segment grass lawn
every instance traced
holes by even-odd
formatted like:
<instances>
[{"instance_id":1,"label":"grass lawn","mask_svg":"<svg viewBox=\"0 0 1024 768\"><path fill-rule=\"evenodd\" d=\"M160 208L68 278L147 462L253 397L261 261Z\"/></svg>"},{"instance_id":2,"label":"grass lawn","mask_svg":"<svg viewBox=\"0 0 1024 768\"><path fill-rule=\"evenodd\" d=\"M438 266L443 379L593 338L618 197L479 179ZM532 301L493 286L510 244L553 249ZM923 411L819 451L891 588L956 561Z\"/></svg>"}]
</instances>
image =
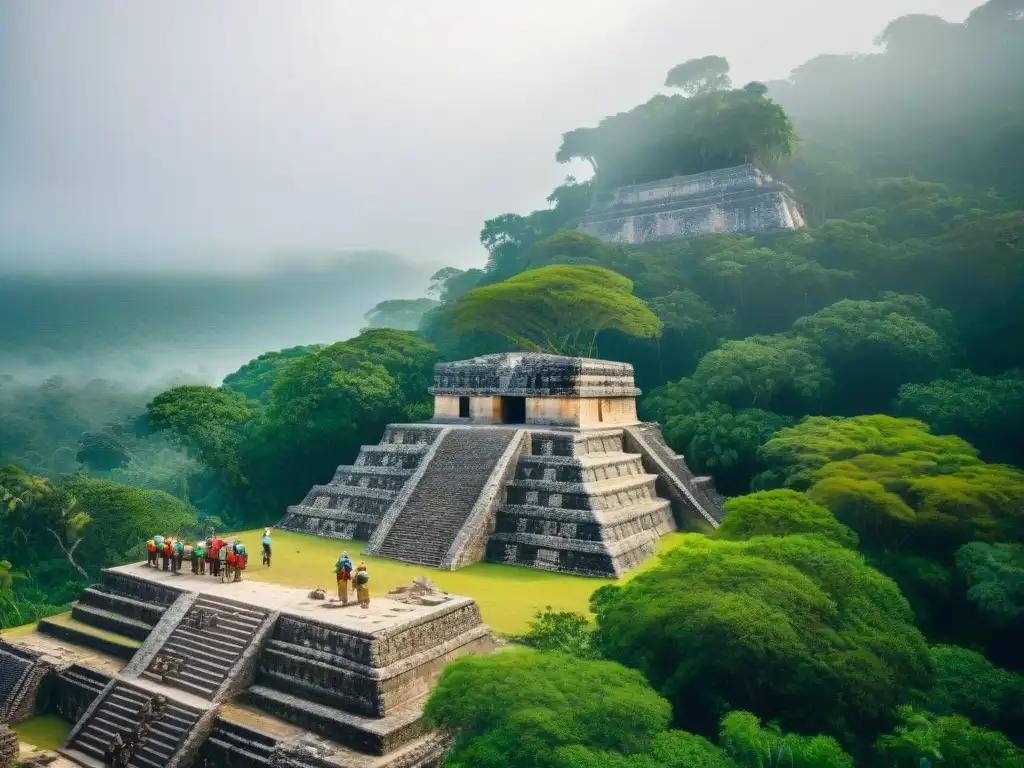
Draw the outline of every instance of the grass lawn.
<instances>
[{"instance_id":1,"label":"grass lawn","mask_svg":"<svg viewBox=\"0 0 1024 768\"><path fill-rule=\"evenodd\" d=\"M427 575L445 591L475 598L481 609L484 621L500 634L517 634L525 631L535 612L549 605L555 609L587 613L589 597L594 590L614 580L571 576L528 568L486 563L481 563L454 571L444 571L384 559L360 556L365 542L339 540L281 531L273 531L273 565L269 569L261 565L260 541L263 531L259 529L233 534L246 544L251 557L245 578L310 589L319 586L331 592L335 588L334 565L341 552L346 549L354 561L365 560L371 575L371 595L381 596L394 587L410 583L415 576ZM662 552L679 545L684 534L670 534L661 539ZM620 583L657 563L657 557L652 557L640 568L621 579Z\"/></svg>"},{"instance_id":2,"label":"grass lawn","mask_svg":"<svg viewBox=\"0 0 1024 768\"><path fill-rule=\"evenodd\" d=\"M28 744L44 750L55 749L64 746L73 724L56 715L38 715L11 727L16 734L20 742Z\"/></svg>"}]
</instances>

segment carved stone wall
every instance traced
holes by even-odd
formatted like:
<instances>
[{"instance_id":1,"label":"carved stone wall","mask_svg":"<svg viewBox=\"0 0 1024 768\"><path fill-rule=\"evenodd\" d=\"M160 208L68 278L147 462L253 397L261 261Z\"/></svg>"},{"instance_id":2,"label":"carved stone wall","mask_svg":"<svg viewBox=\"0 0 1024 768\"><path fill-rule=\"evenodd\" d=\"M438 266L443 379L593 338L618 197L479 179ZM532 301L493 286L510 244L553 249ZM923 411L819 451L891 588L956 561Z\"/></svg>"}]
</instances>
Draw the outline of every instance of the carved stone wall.
<instances>
[{"instance_id":1,"label":"carved stone wall","mask_svg":"<svg viewBox=\"0 0 1024 768\"><path fill-rule=\"evenodd\" d=\"M609 242L636 244L682 238L718 232L737 233L757 233L805 227L804 218L788 187L776 181L765 171L752 164L618 188L602 199L598 199L577 225L579 229Z\"/></svg>"}]
</instances>

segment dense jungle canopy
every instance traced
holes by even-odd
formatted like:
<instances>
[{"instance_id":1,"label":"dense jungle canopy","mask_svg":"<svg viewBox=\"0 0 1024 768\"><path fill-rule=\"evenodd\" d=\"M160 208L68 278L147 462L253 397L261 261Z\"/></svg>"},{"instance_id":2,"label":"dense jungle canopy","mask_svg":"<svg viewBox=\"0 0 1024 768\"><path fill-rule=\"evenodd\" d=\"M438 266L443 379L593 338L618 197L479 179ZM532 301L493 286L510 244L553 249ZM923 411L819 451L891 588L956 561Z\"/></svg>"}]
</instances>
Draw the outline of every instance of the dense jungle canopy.
<instances>
[{"instance_id":1,"label":"dense jungle canopy","mask_svg":"<svg viewBox=\"0 0 1024 768\"><path fill-rule=\"evenodd\" d=\"M590 180L566 179L535 212L498 214L481 225L486 264L437 271L423 299L384 301L369 311L366 330L347 340L267 351L213 387L191 383L139 392L108 381L20 383L17 369L0 376L0 467L0 594L0 620L11 626L60 609L105 564L127 560L157 516L181 534L212 518L239 527L270 523L394 421L427 419L434 362L517 348L592 354L634 365L644 417L660 422L669 443L728 496L726 521L713 537L693 535L646 574L593 594L592 617L545 612L519 642L532 648L451 664L427 707L428 721L455 736L450 766L921 766L1023 766L1024 758L1024 325L1024 5L1018 0L989 0L958 25L926 14L897 18L881 32L876 54L814 57L784 80L733 87L721 56L684 61L664 81L674 92L565 133L553 160L586 159L595 171ZM811 226L764 236L714 235L637 247L608 245L571 227L600 194L617 185L759 162L790 184Z\"/></svg>"}]
</instances>

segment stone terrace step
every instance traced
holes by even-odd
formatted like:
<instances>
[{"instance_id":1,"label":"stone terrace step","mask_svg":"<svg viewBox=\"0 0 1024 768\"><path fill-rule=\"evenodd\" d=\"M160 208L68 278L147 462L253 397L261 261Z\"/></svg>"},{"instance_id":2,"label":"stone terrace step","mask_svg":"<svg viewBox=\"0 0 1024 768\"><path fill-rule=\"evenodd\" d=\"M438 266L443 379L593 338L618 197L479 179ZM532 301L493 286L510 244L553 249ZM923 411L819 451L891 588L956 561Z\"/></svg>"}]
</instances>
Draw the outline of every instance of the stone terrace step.
<instances>
[{"instance_id":1,"label":"stone terrace step","mask_svg":"<svg viewBox=\"0 0 1024 768\"><path fill-rule=\"evenodd\" d=\"M604 510L564 509L534 505L503 505L498 511L496 532L526 532L601 540L603 528L630 522L645 515L658 514L671 507L668 501L660 499L653 499L646 502ZM592 535L584 535L587 527L592 531Z\"/></svg>"},{"instance_id":2,"label":"stone terrace step","mask_svg":"<svg viewBox=\"0 0 1024 768\"><path fill-rule=\"evenodd\" d=\"M242 725L219 718L215 721L209 737L203 746L196 764L199 768L219 768L223 766L242 768L266 768L273 765L272 755L277 742L274 738Z\"/></svg>"},{"instance_id":3,"label":"stone terrace step","mask_svg":"<svg viewBox=\"0 0 1024 768\"><path fill-rule=\"evenodd\" d=\"M521 480L545 480L551 482L568 482L573 483L592 482L626 476L644 474L641 458L638 454L629 454L620 452L577 457L573 456L522 456L517 463L514 479Z\"/></svg>"},{"instance_id":4,"label":"stone terrace step","mask_svg":"<svg viewBox=\"0 0 1024 768\"><path fill-rule=\"evenodd\" d=\"M57 619L41 619L38 624L38 631L42 633L76 645L88 648L122 659L131 659L138 650L141 643L130 638L103 631L92 632L88 627L75 625L63 622Z\"/></svg>"},{"instance_id":5,"label":"stone terrace step","mask_svg":"<svg viewBox=\"0 0 1024 768\"><path fill-rule=\"evenodd\" d=\"M387 426L381 441L382 445L408 444L419 445L429 445L435 442L442 429L440 426L422 425L392 424Z\"/></svg>"},{"instance_id":6,"label":"stone terrace step","mask_svg":"<svg viewBox=\"0 0 1024 768\"><path fill-rule=\"evenodd\" d=\"M70 747L106 764L108 748L115 734L126 737L141 720L141 711L146 701L152 696L149 692L118 682L99 704L72 739ZM150 736L137 750L129 764L138 768L165 768L184 739L191 731L200 716L200 712L168 698L165 715L150 724Z\"/></svg>"},{"instance_id":7,"label":"stone terrace step","mask_svg":"<svg viewBox=\"0 0 1024 768\"><path fill-rule=\"evenodd\" d=\"M139 621L152 627L156 625L166 610L165 606L139 600L116 593L100 583L89 587L82 592L79 598L80 603L89 605Z\"/></svg>"},{"instance_id":8,"label":"stone terrace step","mask_svg":"<svg viewBox=\"0 0 1024 768\"><path fill-rule=\"evenodd\" d=\"M343 745L367 754L382 755L415 738L422 732L421 721L422 716L421 703L417 703L400 712L385 718L369 718L351 714L319 703L311 702L271 688L255 685L248 688L247 697L252 704L277 717L305 728Z\"/></svg>"},{"instance_id":9,"label":"stone terrace step","mask_svg":"<svg viewBox=\"0 0 1024 768\"><path fill-rule=\"evenodd\" d=\"M428 450L429 445L386 444L374 446L363 446L353 466L368 466L395 467L407 469L415 469Z\"/></svg>"},{"instance_id":10,"label":"stone terrace step","mask_svg":"<svg viewBox=\"0 0 1024 768\"><path fill-rule=\"evenodd\" d=\"M182 670L166 675L167 684L204 698L211 700L269 613L251 606L201 593L187 614L174 629L157 654L184 661ZM216 616L218 626L199 629L196 623L201 610ZM155 671L147 670L143 673L148 679L158 680L162 679Z\"/></svg>"},{"instance_id":11,"label":"stone terrace step","mask_svg":"<svg viewBox=\"0 0 1024 768\"><path fill-rule=\"evenodd\" d=\"M86 624L111 632L142 641L146 639L152 629L152 625L123 615L123 614L100 608L87 604L77 602L72 605L71 614L73 618Z\"/></svg>"},{"instance_id":12,"label":"stone terrace step","mask_svg":"<svg viewBox=\"0 0 1024 768\"><path fill-rule=\"evenodd\" d=\"M363 487L396 491L400 490L412 475L415 470L396 467L358 466L340 466L329 485L345 487Z\"/></svg>"},{"instance_id":13,"label":"stone terrace step","mask_svg":"<svg viewBox=\"0 0 1024 768\"><path fill-rule=\"evenodd\" d=\"M657 475L639 474L614 478L591 483L553 483L543 480L513 480L507 486L507 503L550 507L562 509L607 509L647 502L656 497L655 484Z\"/></svg>"},{"instance_id":14,"label":"stone terrace step","mask_svg":"<svg viewBox=\"0 0 1024 768\"><path fill-rule=\"evenodd\" d=\"M623 451L622 429L596 432L580 433L566 433L535 431L531 432L531 456L573 456L577 457L619 453Z\"/></svg>"},{"instance_id":15,"label":"stone terrace step","mask_svg":"<svg viewBox=\"0 0 1024 768\"><path fill-rule=\"evenodd\" d=\"M342 485L317 485L312 488L307 497L311 502L319 497L327 497L333 499L352 499L359 498L383 500L389 502L395 498L396 491L387 489ZM310 506L308 503L303 506Z\"/></svg>"},{"instance_id":16,"label":"stone terrace step","mask_svg":"<svg viewBox=\"0 0 1024 768\"><path fill-rule=\"evenodd\" d=\"M438 567L467 519L495 467L516 434L516 429L462 429L454 428L442 438L425 472L419 479L375 554L403 561Z\"/></svg>"},{"instance_id":17,"label":"stone terrace step","mask_svg":"<svg viewBox=\"0 0 1024 768\"><path fill-rule=\"evenodd\" d=\"M58 675L70 682L96 694L100 693L106 686L109 681L108 676L82 665L74 664L73 665L60 671Z\"/></svg>"}]
</instances>

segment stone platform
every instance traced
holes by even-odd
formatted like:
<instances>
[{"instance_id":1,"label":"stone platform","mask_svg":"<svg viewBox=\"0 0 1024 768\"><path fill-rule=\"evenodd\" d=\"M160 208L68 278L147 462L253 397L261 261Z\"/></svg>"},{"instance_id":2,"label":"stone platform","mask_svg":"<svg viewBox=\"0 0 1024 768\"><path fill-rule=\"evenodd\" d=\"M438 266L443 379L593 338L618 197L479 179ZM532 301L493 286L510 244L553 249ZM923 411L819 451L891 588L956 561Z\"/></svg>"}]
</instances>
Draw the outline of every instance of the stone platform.
<instances>
[{"instance_id":1,"label":"stone platform","mask_svg":"<svg viewBox=\"0 0 1024 768\"><path fill-rule=\"evenodd\" d=\"M22 707L25 697L39 709L58 712L76 722L62 755L81 766L104 766L115 733L125 738L141 721L148 702L158 695L166 697L166 712L150 725L150 735L132 755L134 768L188 768L192 766L287 766L291 768L423 768L440 764L447 744L441 736L422 732L422 706L435 680L449 661L465 653L490 652L495 644L472 599L438 593L414 602L375 597L368 610L310 598L305 590L249 581L230 583L185 572L179 576L140 563L104 570L101 582L83 593L81 620L18 637L0 649L14 660L5 690L18 692L17 698L0 704ZM133 635L141 640L127 664L89 646ZM34 675L48 680L27 693L24 682ZM139 628L146 613L156 621L144 635ZM252 727L261 720L275 725L269 730Z\"/></svg>"},{"instance_id":2,"label":"stone platform","mask_svg":"<svg viewBox=\"0 0 1024 768\"><path fill-rule=\"evenodd\" d=\"M619 362L533 353L506 353L437 364L430 393L435 397L434 420L428 424L390 424L378 446L363 446L353 465L340 465L330 483L313 486L301 504L290 507L277 528L314 535L368 540L363 553L443 569L455 569L484 560L589 576L618 577L639 565L655 551L658 537L678 529L712 532L722 516L722 503L707 478L697 478L663 440L659 426L638 421L632 366Z\"/></svg>"}]
</instances>

